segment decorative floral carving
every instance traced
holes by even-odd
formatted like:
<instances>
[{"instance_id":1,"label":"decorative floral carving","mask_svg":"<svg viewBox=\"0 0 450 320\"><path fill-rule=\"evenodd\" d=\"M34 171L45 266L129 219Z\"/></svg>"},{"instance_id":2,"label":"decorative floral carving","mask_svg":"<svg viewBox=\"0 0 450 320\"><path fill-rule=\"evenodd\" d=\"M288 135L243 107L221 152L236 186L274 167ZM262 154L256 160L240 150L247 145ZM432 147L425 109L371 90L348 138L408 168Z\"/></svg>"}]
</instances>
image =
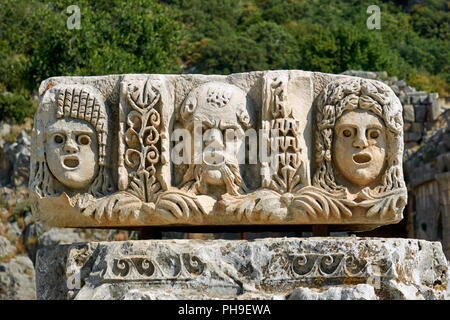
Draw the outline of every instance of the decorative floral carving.
<instances>
[{"instance_id":1,"label":"decorative floral carving","mask_svg":"<svg viewBox=\"0 0 450 320\"><path fill-rule=\"evenodd\" d=\"M144 202L154 202L156 194L162 189L161 184L158 180L156 175L157 171L156 166L160 161L160 153L161 147L159 141L161 139L160 134L161 116L158 110L161 100L160 83L147 80L142 87L137 86L133 84L128 84L127 101L131 109L126 118L127 128L124 134L126 146L124 157L125 166L129 171L129 188L126 190L136 196Z\"/></svg>"},{"instance_id":2,"label":"decorative floral carving","mask_svg":"<svg viewBox=\"0 0 450 320\"><path fill-rule=\"evenodd\" d=\"M196 195L181 191L168 191L160 194L155 205L155 211L161 219L170 222L182 222L180 221L202 222L207 213Z\"/></svg>"},{"instance_id":3,"label":"decorative floral carving","mask_svg":"<svg viewBox=\"0 0 450 320\"><path fill-rule=\"evenodd\" d=\"M311 218L311 222L316 218L327 220L330 217L338 218L345 217L352 217L351 206L357 206L355 202L345 198L340 199L336 198L334 194L325 191L313 186L309 186L302 189L296 194L294 195L289 208L290 211L298 215L305 215Z\"/></svg>"},{"instance_id":4,"label":"decorative floral carving","mask_svg":"<svg viewBox=\"0 0 450 320\"><path fill-rule=\"evenodd\" d=\"M100 222L104 219L110 221L118 218L119 222L131 218L137 219L140 215L142 203L137 197L125 192L118 192L118 193L98 199L90 201L85 204L78 204L84 216L91 216Z\"/></svg>"},{"instance_id":5,"label":"decorative floral carving","mask_svg":"<svg viewBox=\"0 0 450 320\"><path fill-rule=\"evenodd\" d=\"M291 107L287 100L287 77L280 77L272 78L268 76L265 80L266 91L266 95L264 103L264 109L265 118L263 121L263 130L268 131L268 144L271 154L270 156L272 163L263 163L262 166L266 168L266 171L270 172L269 166L274 171L273 174L266 174L263 179L262 184L262 188L269 188L281 193L294 193L300 190L306 183L305 167L301 158L300 137L298 121L293 117Z\"/></svg>"}]
</instances>

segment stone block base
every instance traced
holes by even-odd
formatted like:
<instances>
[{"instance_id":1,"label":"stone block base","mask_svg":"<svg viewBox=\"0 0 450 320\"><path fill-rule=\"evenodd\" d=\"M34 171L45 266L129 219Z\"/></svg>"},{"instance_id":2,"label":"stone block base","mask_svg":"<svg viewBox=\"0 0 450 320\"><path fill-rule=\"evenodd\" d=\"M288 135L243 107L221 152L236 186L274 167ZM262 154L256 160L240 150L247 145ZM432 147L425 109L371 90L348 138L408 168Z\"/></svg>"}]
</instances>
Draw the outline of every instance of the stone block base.
<instances>
[{"instance_id":1,"label":"stone block base","mask_svg":"<svg viewBox=\"0 0 450 320\"><path fill-rule=\"evenodd\" d=\"M448 265L440 243L411 239L390 239L346 237L342 238L272 238L249 241L221 240L150 240L111 242L96 242L44 247L38 253L36 267L37 299L384 299L445 299L448 295Z\"/></svg>"}]
</instances>

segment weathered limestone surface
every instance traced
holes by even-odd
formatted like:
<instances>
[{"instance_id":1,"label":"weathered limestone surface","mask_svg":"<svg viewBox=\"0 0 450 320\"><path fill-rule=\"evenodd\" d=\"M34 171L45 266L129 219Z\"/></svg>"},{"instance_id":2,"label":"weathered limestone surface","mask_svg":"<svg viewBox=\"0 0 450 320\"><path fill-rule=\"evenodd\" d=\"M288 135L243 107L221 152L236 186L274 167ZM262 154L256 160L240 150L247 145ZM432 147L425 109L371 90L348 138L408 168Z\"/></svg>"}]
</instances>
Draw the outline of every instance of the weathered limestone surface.
<instances>
[{"instance_id":1,"label":"weathered limestone surface","mask_svg":"<svg viewBox=\"0 0 450 320\"><path fill-rule=\"evenodd\" d=\"M57 77L48 79L41 84L39 109L36 113L32 146L30 189L34 203L32 212L47 224L60 227L99 227L161 225L170 226L299 224L322 224L334 226L336 230L366 230L401 221L407 197L402 168L403 138L402 106L395 94L386 84L375 80L295 70L263 71L226 75L175 75L135 74L94 77Z\"/></svg>"},{"instance_id":2,"label":"weathered limestone surface","mask_svg":"<svg viewBox=\"0 0 450 320\"><path fill-rule=\"evenodd\" d=\"M16 248L4 237L0 236L0 300L27 300L36 298L35 289L35 274L33 264L29 258L25 256L21 256L17 255Z\"/></svg>"},{"instance_id":3,"label":"weathered limestone surface","mask_svg":"<svg viewBox=\"0 0 450 320\"><path fill-rule=\"evenodd\" d=\"M51 246L39 250L36 267L37 299L441 299L448 298L448 266L440 243L409 239L348 238L278 238L249 241L207 240L150 240L115 242L98 242Z\"/></svg>"}]
</instances>

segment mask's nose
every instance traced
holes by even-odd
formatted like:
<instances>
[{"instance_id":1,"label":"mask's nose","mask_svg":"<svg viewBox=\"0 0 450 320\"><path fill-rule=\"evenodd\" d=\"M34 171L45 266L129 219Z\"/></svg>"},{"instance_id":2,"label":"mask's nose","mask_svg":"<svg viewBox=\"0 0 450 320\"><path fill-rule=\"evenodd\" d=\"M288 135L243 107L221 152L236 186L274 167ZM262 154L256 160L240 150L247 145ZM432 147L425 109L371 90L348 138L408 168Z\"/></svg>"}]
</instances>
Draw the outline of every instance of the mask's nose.
<instances>
[{"instance_id":1,"label":"mask's nose","mask_svg":"<svg viewBox=\"0 0 450 320\"><path fill-rule=\"evenodd\" d=\"M207 131L204 136L204 141L206 146L211 145L212 145L217 148L222 148L224 147L224 143L222 133L220 130L215 129L211 129Z\"/></svg>"},{"instance_id":2,"label":"mask's nose","mask_svg":"<svg viewBox=\"0 0 450 320\"><path fill-rule=\"evenodd\" d=\"M205 134L204 138L205 146L203 154L203 159L204 163L209 164L215 164L215 165L223 163L224 159L223 153L225 149L224 146L222 132L217 129L209 129Z\"/></svg>"},{"instance_id":3,"label":"mask's nose","mask_svg":"<svg viewBox=\"0 0 450 320\"><path fill-rule=\"evenodd\" d=\"M64 151L68 153L74 153L78 152L78 147L77 143L71 138L69 136L63 148Z\"/></svg>"},{"instance_id":4,"label":"mask's nose","mask_svg":"<svg viewBox=\"0 0 450 320\"><path fill-rule=\"evenodd\" d=\"M353 142L353 146L356 148L363 149L367 147L368 147L368 143L367 139L365 135L365 132L361 132L361 130L357 130L357 134Z\"/></svg>"}]
</instances>

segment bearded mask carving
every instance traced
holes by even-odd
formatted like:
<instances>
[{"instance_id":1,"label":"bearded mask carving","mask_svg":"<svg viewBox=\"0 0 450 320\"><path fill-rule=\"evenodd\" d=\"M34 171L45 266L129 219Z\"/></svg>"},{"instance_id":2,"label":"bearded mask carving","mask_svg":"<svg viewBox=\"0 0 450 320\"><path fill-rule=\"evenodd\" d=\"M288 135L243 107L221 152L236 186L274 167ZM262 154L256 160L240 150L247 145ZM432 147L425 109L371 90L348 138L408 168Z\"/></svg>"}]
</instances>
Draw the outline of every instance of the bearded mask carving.
<instances>
[{"instance_id":1,"label":"bearded mask carving","mask_svg":"<svg viewBox=\"0 0 450 320\"><path fill-rule=\"evenodd\" d=\"M245 92L233 85L223 83L211 82L200 86L191 91L184 103L181 110L181 116L187 129L193 133L194 139L201 137L202 151L193 150L194 164L190 164L189 168L183 178L182 188L197 194L212 194L216 196L226 193L233 195L239 195L245 191L246 187L241 175L236 155L229 150L236 150L226 145L231 142L225 138L227 133L234 132L238 136L250 127L250 117L247 109L247 100Z\"/></svg>"}]
</instances>

